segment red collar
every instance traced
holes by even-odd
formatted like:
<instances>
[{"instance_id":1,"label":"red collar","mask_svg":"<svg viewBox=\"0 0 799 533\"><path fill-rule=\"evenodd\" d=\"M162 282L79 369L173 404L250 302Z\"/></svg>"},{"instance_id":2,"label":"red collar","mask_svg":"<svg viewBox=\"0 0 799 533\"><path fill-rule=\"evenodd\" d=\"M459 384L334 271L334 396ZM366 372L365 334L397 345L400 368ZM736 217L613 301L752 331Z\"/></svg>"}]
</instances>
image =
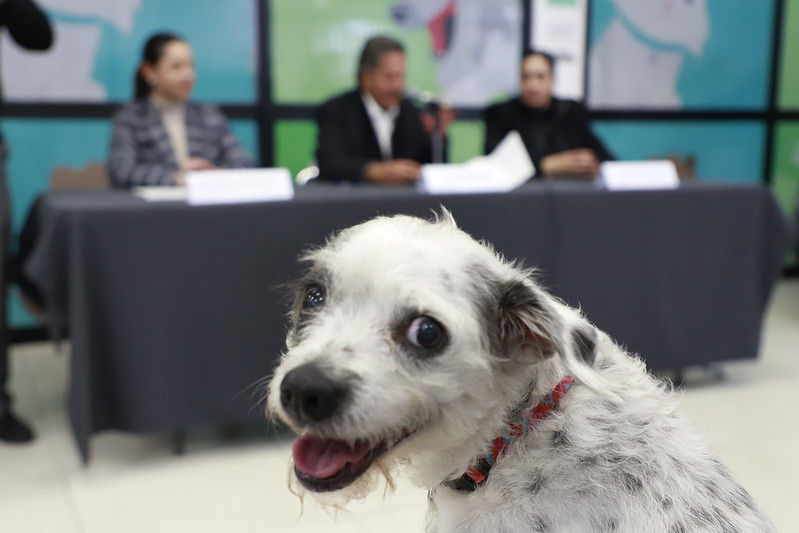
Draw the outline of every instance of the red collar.
<instances>
[{"instance_id":1,"label":"red collar","mask_svg":"<svg viewBox=\"0 0 799 533\"><path fill-rule=\"evenodd\" d=\"M458 479L445 482L447 486L456 490L472 492L485 482L492 467L505 453L508 447L517 439L529 433L535 425L549 414L558 404L570 387L573 381L573 376L565 376L552 391L542 397L539 403L510 422L503 433L492 441L489 451L481 455L476 462Z\"/></svg>"}]
</instances>

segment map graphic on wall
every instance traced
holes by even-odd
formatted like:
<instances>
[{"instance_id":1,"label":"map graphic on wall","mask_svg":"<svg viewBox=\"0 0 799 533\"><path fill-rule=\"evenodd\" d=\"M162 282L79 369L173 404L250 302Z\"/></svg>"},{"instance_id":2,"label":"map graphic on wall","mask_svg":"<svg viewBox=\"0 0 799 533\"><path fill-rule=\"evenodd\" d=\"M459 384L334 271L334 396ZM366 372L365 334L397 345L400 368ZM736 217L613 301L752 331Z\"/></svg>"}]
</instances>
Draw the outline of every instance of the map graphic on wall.
<instances>
[{"instance_id":1,"label":"map graphic on wall","mask_svg":"<svg viewBox=\"0 0 799 533\"><path fill-rule=\"evenodd\" d=\"M596 0L592 3L588 103L592 108L665 109L702 108L757 109L766 107L774 0L746 3L703 0Z\"/></svg>"},{"instance_id":2,"label":"map graphic on wall","mask_svg":"<svg viewBox=\"0 0 799 533\"><path fill-rule=\"evenodd\" d=\"M553 93L558 97L580 100L584 99L585 50L587 0L531 0L531 11L530 45L533 49L549 53L556 59L555 65Z\"/></svg>"},{"instance_id":3,"label":"map graphic on wall","mask_svg":"<svg viewBox=\"0 0 799 533\"><path fill-rule=\"evenodd\" d=\"M498 95L515 91L518 86L518 64L521 39L521 7L518 0L400 0L391 7L391 12L398 26L403 29L427 28L430 40L430 54L437 70L436 79L446 101L459 106L481 106Z\"/></svg>"},{"instance_id":4,"label":"map graphic on wall","mask_svg":"<svg viewBox=\"0 0 799 533\"><path fill-rule=\"evenodd\" d=\"M4 98L9 101L99 102L125 100L131 97L133 74L145 40L155 31L171 31L186 37L193 47L197 58L198 78L196 97L230 102L253 101L255 97L255 46L254 3L250 0L233 0L222 2L211 0L194 0L189 10L186 2L147 0L38 0L38 4L46 11L54 28L55 38L54 46L46 52L32 52L19 48L5 31L1 33L0 52Z\"/></svg>"},{"instance_id":5,"label":"map graphic on wall","mask_svg":"<svg viewBox=\"0 0 799 533\"><path fill-rule=\"evenodd\" d=\"M38 4L52 14L56 44L50 53L31 53L17 48L7 34L3 35L1 47L5 98L12 100L105 100L108 96L105 87L92 77L100 46L100 41L103 24L109 24L123 33L130 34L135 13L141 6L140 0L117 0L110 2L103 0L42 0Z\"/></svg>"},{"instance_id":6,"label":"map graphic on wall","mask_svg":"<svg viewBox=\"0 0 799 533\"><path fill-rule=\"evenodd\" d=\"M357 61L365 40L376 35L387 35L402 41L406 52L406 86L412 89L432 92L456 106L477 107L517 91L519 62L522 48L522 5L518 0L278 0L270 0L270 48L272 63L272 95L278 104L315 104L355 86Z\"/></svg>"}]
</instances>

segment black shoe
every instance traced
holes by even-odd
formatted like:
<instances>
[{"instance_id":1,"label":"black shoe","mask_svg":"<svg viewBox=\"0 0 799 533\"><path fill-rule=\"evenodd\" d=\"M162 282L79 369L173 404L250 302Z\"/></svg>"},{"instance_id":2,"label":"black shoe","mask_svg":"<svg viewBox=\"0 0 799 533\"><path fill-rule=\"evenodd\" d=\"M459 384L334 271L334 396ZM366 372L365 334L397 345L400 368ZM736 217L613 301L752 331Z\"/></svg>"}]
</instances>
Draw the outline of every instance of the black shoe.
<instances>
[{"instance_id":1,"label":"black shoe","mask_svg":"<svg viewBox=\"0 0 799 533\"><path fill-rule=\"evenodd\" d=\"M34 434L28 426L10 412L0 415L0 441L11 443L28 443L34 439Z\"/></svg>"}]
</instances>

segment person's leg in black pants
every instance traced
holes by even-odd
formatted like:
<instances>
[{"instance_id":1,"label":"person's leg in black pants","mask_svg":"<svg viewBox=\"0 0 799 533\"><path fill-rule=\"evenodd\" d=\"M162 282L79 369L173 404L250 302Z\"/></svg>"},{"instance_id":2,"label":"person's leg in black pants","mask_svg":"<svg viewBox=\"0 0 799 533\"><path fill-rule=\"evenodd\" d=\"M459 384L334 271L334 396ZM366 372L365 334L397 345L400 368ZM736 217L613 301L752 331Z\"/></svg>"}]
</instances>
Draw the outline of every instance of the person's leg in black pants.
<instances>
[{"instance_id":1,"label":"person's leg in black pants","mask_svg":"<svg viewBox=\"0 0 799 533\"><path fill-rule=\"evenodd\" d=\"M25 424L14 415L11 409L11 399L6 389L9 378L8 343L7 308L9 259L8 254L8 239L10 232L10 214L8 194L5 177L4 149L0 144L0 441L19 443L30 442L33 438L33 433Z\"/></svg>"}]
</instances>

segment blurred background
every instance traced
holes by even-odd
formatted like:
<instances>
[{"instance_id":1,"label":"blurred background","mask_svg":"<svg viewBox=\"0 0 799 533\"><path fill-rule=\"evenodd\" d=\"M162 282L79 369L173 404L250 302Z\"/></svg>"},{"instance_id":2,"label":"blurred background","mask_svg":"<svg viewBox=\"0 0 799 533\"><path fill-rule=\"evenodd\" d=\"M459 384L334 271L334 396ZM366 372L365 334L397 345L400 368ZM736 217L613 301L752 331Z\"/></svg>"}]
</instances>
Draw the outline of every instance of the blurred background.
<instances>
[{"instance_id":1,"label":"blurred background","mask_svg":"<svg viewBox=\"0 0 799 533\"><path fill-rule=\"evenodd\" d=\"M450 131L449 160L458 163L481 153L483 138L481 108L513 93L518 85L517 69L523 48L529 45L552 52L558 59L556 95L586 100L598 134L618 159L672 158L683 177L770 184L787 213L793 213L799 187L799 0L724 1L718 0L529 0L169 0L45 0L40 3L55 24L56 44L46 53L23 51L4 32L0 52L4 95L3 128L12 151L7 168L13 203L13 234L18 231L34 197L48 187L56 169L80 169L106 159L112 116L118 105L132 98L132 78L144 39L157 30L182 33L195 49L198 78L193 100L220 102L239 140L265 166L286 166L295 173L313 162L316 136L314 105L354 85L357 53L367 37L380 32L395 36L408 46L408 87L440 95L462 111ZM11 327L19 330L37 325L17 302L11 313Z\"/></svg>"}]
</instances>

